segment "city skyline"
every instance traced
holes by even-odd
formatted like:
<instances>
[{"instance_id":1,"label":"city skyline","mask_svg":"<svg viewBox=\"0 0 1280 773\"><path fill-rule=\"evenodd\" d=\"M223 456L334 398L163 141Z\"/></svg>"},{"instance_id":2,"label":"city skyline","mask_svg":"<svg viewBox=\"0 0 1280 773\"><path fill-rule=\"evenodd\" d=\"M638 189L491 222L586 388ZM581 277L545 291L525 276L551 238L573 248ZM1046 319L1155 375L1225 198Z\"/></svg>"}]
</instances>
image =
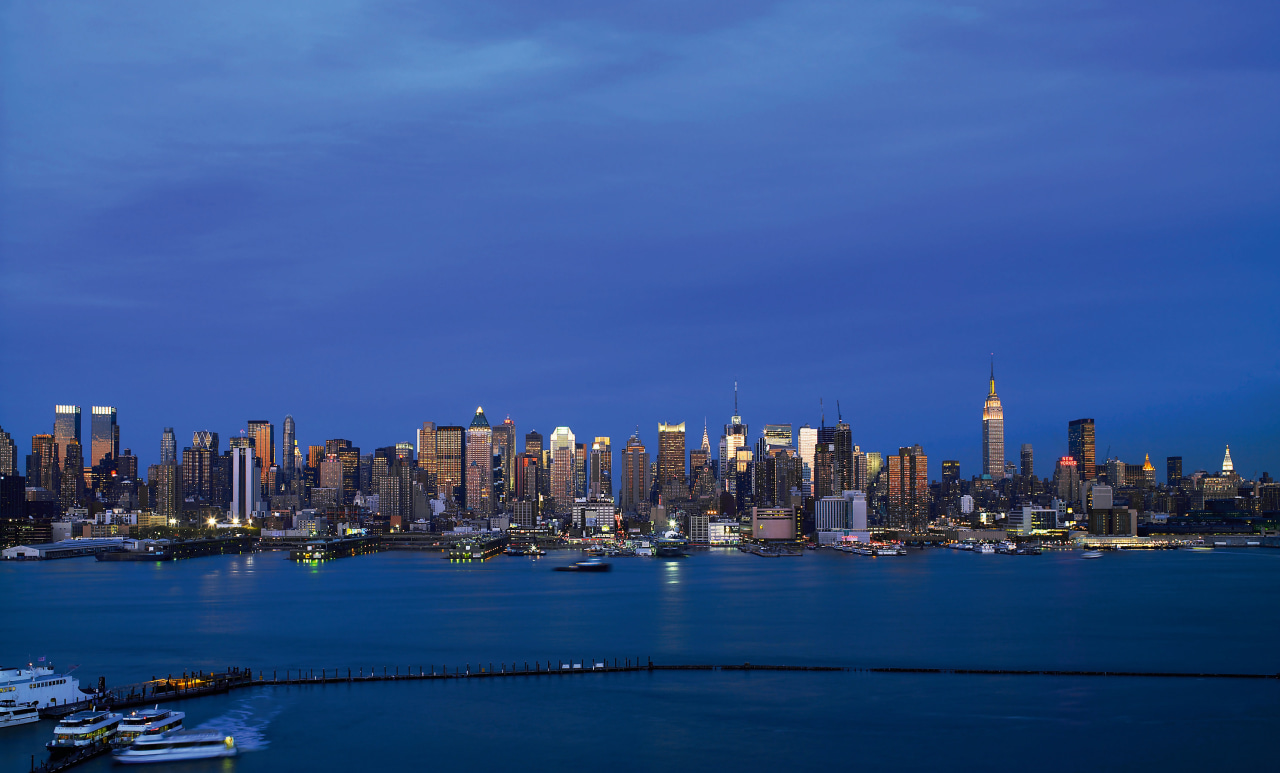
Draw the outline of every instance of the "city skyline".
<instances>
[{"instance_id":1,"label":"city skyline","mask_svg":"<svg viewBox=\"0 0 1280 773\"><path fill-rule=\"evenodd\" d=\"M904 445L921 445L930 459L928 473L930 480L939 480L942 470L941 464L945 460L956 460L960 462L961 476L967 479L988 472L984 467L987 444L987 420L994 404L1002 417L1001 399L995 397L995 381L993 371L989 376L986 403L980 410L983 416L982 433L975 431L972 447L958 452L954 449L924 442L907 443L906 437L897 447L887 443L883 447L860 439L856 425L852 428L852 443L862 447L863 451L880 451L887 456L895 453L894 448ZM1169 453L1156 449L1144 448L1128 455L1115 449L1137 446L1135 442L1121 442L1121 438L1110 438L1103 429L1101 439L1094 438L1096 464L1101 464L1108 458L1117 458L1129 464L1136 464L1138 458L1155 459L1178 458L1188 474L1198 470L1214 471L1220 469L1220 465L1214 467L1214 458L1221 460L1222 449L1233 444L1226 440L1218 450L1172 448ZM328 425L340 427L335 431L324 433L324 438L312 437L305 425L296 443L299 449L323 443L332 438L339 437L351 441L353 445L370 454L378 446L408 443L416 449L420 446L423 421L416 420L407 424L411 428L401 437L366 437L366 433L352 432L353 426L342 428L340 424ZM283 445L274 441L286 424L295 432L297 419L291 412L279 420L259 418L242 422L243 426L231 432L209 426L201 426L188 431L184 428L175 432L179 437L210 431L228 437L249 437L258 438L271 448L274 460L282 465ZM1032 446L1039 467L1033 470L1041 478L1052 478L1058 457L1071 455L1071 425L1087 421L1092 428L1097 426L1093 419L1063 421L1057 442L1051 440L1041 445L1020 439L1007 441L1008 447ZM792 431L789 446L803 453L805 432L817 433L817 427L827 420L824 409L819 404L817 412L817 421L755 422L748 416L741 417L748 428L745 448L751 450L756 439L766 437L773 427L789 426ZM113 407L102 411L110 410L115 434L119 436L121 424L126 426L124 440L117 439L119 449L128 448L139 461L141 469L160 460L161 452L159 443L153 450L144 442L136 442L126 421L118 420L118 409ZM505 421L514 423L521 435L531 430L537 430L547 437L554 435L554 429L564 427L577 437L597 436L594 427L575 428L574 424L557 423L552 427L528 427L508 413ZM660 432L646 433L640 425L636 425L631 432L621 433L617 432L602 437L624 438L611 450L621 455L625 439L637 434L641 441L653 449L654 461L658 458L657 450L660 446ZM19 459L30 451L30 437L53 431L56 438L57 430L47 430L26 435L10 428L10 424L0 423L3 428L18 444ZM460 421L455 428L461 436L467 424L479 420L486 430L488 426L482 407L471 411L466 422ZM81 406L73 403L58 403L53 406L56 418ZM1251 478L1277 468L1254 465L1241 474ZM1017 465L1019 461L1003 453L1006 443L1004 439L1003 419L1000 418L1001 450L1006 464ZM712 451L711 458L721 459L723 436L717 436L717 442L711 443ZM696 450L697 439L690 442L681 441L686 447L683 464L689 464L689 451ZM425 424L437 427L451 427L440 419L453 418L435 416L435 421L427 420ZM742 410L738 404L738 384L734 383L733 411ZM738 414L726 418L725 429L727 433ZM830 430L836 429L836 421L827 424ZM17 442L25 437L28 448ZM59 455L65 454L65 449L59 444ZM1195 460L1202 457L1207 462L1198 464ZM679 425L682 434L687 420ZM164 424L165 432L175 425ZM666 424L657 421L659 431ZM616 426L619 421L610 419L610 424ZM178 442L177 446L180 450L186 442ZM491 443L497 447L490 430ZM582 464L585 460L575 459L575 463ZM1237 455L1241 453L1237 442ZM977 456L970 462L969 456ZM688 476L694 471L686 470ZM1104 456L1108 450L1111 456Z\"/></svg>"}]
</instances>

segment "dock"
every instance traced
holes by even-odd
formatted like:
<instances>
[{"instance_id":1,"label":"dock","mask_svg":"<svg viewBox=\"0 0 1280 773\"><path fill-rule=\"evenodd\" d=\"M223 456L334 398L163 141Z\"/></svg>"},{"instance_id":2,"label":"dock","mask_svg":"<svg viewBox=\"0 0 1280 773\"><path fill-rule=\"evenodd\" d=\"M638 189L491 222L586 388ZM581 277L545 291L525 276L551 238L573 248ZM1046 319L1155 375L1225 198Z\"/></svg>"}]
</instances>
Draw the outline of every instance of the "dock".
<instances>
[{"instance_id":1,"label":"dock","mask_svg":"<svg viewBox=\"0 0 1280 773\"><path fill-rule=\"evenodd\" d=\"M302 562L315 562L324 561L376 552L382 549L379 538L372 536L350 536L333 539L321 539L309 541L300 547L290 550L289 559Z\"/></svg>"}]
</instances>

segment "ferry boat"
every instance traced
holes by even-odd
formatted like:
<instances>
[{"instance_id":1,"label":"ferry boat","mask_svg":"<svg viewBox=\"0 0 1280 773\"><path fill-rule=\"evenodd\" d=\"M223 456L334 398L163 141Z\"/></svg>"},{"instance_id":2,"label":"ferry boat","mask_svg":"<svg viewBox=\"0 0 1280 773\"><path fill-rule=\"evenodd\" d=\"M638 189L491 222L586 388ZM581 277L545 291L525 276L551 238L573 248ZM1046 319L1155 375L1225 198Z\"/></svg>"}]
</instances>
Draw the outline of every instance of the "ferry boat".
<instances>
[{"instance_id":1,"label":"ferry boat","mask_svg":"<svg viewBox=\"0 0 1280 773\"><path fill-rule=\"evenodd\" d=\"M236 756L237 752L233 738L212 730L178 730L156 735L139 736L130 746L114 751L113 756L116 763L127 764L157 763Z\"/></svg>"},{"instance_id":2,"label":"ferry boat","mask_svg":"<svg viewBox=\"0 0 1280 773\"><path fill-rule=\"evenodd\" d=\"M990 543L985 542L975 545L973 552L981 554L994 554L996 551L995 546Z\"/></svg>"},{"instance_id":3,"label":"ferry boat","mask_svg":"<svg viewBox=\"0 0 1280 773\"><path fill-rule=\"evenodd\" d=\"M184 712L167 709L162 710L157 707L149 710L134 711L124 716L112 741L114 746L127 746L140 736L155 735L181 729L185 716Z\"/></svg>"},{"instance_id":4,"label":"ferry boat","mask_svg":"<svg viewBox=\"0 0 1280 773\"><path fill-rule=\"evenodd\" d=\"M12 700L17 707L31 705L38 709L81 702L96 694L80 689L78 679L67 673L57 675L52 667L30 664L25 668L0 668L0 702Z\"/></svg>"},{"instance_id":5,"label":"ferry boat","mask_svg":"<svg viewBox=\"0 0 1280 773\"><path fill-rule=\"evenodd\" d=\"M0 701L0 728L24 724L39 721L39 710L32 705L17 705L14 700Z\"/></svg>"},{"instance_id":6,"label":"ferry boat","mask_svg":"<svg viewBox=\"0 0 1280 773\"><path fill-rule=\"evenodd\" d=\"M1103 553L1098 550L1089 550L1082 553L1080 557L1083 559L1098 559L1103 557Z\"/></svg>"},{"instance_id":7,"label":"ferry boat","mask_svg":"<svg viewBox=\"0 0 1280 773\"><path fill-rule=\"evenodd\" d=\"M47 743L46 747L54 757L59 757L86 747L111 740L117 731L123 715L103 710L88 710L73 713L61 719L55 730L55 739Z\"/></svg>"}]
</instances>

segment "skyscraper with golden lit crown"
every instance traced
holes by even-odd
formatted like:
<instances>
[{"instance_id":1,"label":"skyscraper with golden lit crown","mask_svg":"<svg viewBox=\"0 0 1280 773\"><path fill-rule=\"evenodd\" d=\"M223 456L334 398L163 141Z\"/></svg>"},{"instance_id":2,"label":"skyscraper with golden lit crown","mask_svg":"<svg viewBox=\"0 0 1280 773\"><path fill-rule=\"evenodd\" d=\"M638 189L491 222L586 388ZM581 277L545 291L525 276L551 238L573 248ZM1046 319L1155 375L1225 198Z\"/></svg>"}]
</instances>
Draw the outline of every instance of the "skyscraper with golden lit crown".
<instances>
[{"instance_id":1,"label":"skyscraper with golden lit crown","mask_svg":"<svg viewBox=\"0 0 1280 773\"><path fill-rule=\"evenodd\" d=\"M1002 404L996 393L994 377L994 366L992 362L988 394L985 401L983 412L983 473L989 474L992 480L1001 480L1005 475L1003 413Z\"/></svg>"}]
</instances>

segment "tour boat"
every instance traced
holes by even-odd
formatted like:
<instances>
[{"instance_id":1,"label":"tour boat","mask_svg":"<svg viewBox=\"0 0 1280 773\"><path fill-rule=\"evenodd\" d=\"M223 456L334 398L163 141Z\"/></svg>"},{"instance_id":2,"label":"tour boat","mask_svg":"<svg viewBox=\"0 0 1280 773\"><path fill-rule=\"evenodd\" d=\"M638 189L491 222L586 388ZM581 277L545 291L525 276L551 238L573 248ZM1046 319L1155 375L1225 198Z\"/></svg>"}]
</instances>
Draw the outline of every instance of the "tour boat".
<instances>
[{"instance_id":1,"label":"tour boat","mask_svg":"<svg viewBox=\"0 0 1280 773\"><path fill-rule=\"evenodd\" d=\"M11 700L0 701L0 728L25 724L38 721L39 717L38 709L33 705L19 705Z\"/></svg>"},{"instance_id":2,"label":"tour boat","mask_svg":"<svg viewBox=\"0 0 1280 773\"><path fill-rule=\"evenodd\" d=\"M1097 559L1103 556L1103 552L1096 550L1090 550L1082 553L1080 557L1083 559Z\"/></svg>"},{"instance_id":3,"label":"tour boat","mask_svg":"<svg viewBox=\"0 0 1280 773\"><path fill-rule=\"evenodd\" d=\"M128 746L138 737L146 735L155 735L181 729L185 716L184 712L167 709L162 710L157 707L150 710L135 711L124 716L118 728L117 734L111 743L117 746Z\"/></svg>"},{"instance_id":4,"label":"tour boat","mask_svg":"<svg viewBox=\"0 0 1280 773\"><path fill-rule=\"evenodd\" d=\"M233 738L212 730L179 730L156 735L140 735L130 746L114 751L113 756L116 763L129 764L155 763L236 756L237 751Z\"/></svg>"},{"instance_id":5,"label":"tour boat","mask_svg":"<svg viewBox=\"0 0 1280 773\"><path fill-rule=\"evenodd\" d=\"M46 744L46 748L55 756L61 756L89 746L108 741L115 735L123 715L103 710L87 710L73 713L61 719L55 730L55 738Z\"/></svg>"},{"instance_id":6,"label":"tour boat","mask_svg":"<svg viewBox=\"0 0 1280 773\"><path fill-rule=\"evenodd\" d=\"M30 664L25 668L0 668L0 702L12 700L16 706L33 705L38 709L52 706L78 703L95 695L81 690L78 679L68 674L57 674L51 667Z\"/></svg>"},{"instance_id":7,"label":"tour boat","mask_svg":"<svg viewBox=\"0 0 1280 773\"><path fill-rule=\"evenodd\" d=\"M974 547L973 552L981 554L995 554L995 548L993 544L983 542L978 544Z\"/></svg>"},{"instance_id":8,"label":"tour boat","mask_svg":"<svg viewBox=\"0 0 1280 773\"><path fill-rule=\"evenodd\" d=\"M612 566L608 563L595 558L568 565L554 567L554 571L575 572L609 572Z\"/></svg>"}]
</instances>

